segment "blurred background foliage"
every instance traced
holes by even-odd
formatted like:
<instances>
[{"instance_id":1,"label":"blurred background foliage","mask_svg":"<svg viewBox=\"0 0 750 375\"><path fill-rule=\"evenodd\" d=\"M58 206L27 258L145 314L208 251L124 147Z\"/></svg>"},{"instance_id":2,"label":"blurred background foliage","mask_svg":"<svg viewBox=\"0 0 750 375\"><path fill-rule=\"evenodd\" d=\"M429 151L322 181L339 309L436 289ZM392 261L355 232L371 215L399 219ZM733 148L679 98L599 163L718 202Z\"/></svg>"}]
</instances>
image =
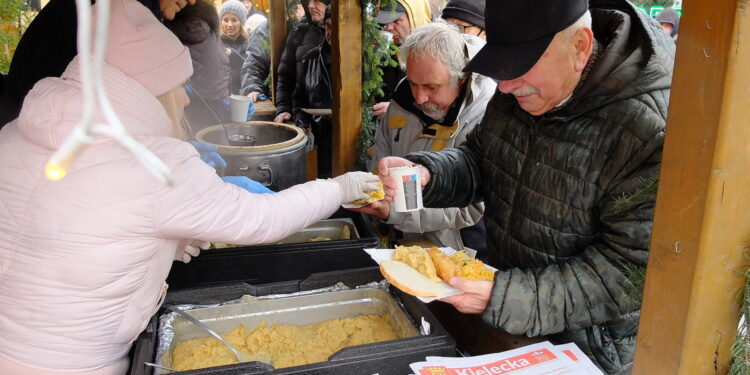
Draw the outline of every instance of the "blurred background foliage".
<instances>
[{"instance_id":1,"label":"blurred background foliage","mask_svg":"<svg viewBox=\"0 0 750 375\"><path fill-rule=\"evenodd\" d=\"M0 72L7 73L9 69L13 54L23 32L28 25L37 13L28 1L22 0L0 0Z\"/></svg>"}]
</instances>

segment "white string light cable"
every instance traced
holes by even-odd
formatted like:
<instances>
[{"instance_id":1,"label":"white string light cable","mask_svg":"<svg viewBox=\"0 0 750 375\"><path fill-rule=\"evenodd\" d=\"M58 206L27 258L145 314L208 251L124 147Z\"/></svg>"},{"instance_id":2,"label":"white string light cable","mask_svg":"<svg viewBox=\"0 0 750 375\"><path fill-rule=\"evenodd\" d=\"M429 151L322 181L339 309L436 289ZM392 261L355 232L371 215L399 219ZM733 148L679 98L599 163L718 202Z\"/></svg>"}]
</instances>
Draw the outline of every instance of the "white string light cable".
<instances>
[{"instance_id":1,"label":"white string light cable","mask_svg":"<svg viewBox=\"0 0 750 375\"><path fill-rule=\"evenodd\" d=\"M78 25L77 38L83 96L83 116L81 122L74 129L72 133L52 156L45 166L45 176L54 181L62 179L78 157L94 140L94 136L107 136L118 142L121 146L130 151L143 166L160 181L169 185L175 181L170 168L148 149L129 135L111 105L105 91L102 76L102 68L107 41L110 10L110 0L97 0L98 12L93 60L91 56L91 9L90 0L76 0ZM97 103L105 116L106 124L98 123L94 124L92 118Z\"/></svg>"}]
</instances>

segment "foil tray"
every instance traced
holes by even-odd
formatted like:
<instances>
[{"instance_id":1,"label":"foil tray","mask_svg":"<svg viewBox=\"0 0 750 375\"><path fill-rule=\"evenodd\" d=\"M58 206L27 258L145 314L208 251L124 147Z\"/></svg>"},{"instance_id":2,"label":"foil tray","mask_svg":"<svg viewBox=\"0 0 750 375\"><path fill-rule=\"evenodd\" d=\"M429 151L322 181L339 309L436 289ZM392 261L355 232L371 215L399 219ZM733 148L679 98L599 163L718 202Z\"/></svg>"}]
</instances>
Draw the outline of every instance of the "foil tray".
<instances>
[{"instance_id":1,"label":"foil tray","mask_svg":"<svg viewBox=\"0 0 750 375\"><path fill-rule=\"evenodd\" d=\"M256 299L246 302L188 310L191 315L220 334L227 333L242 323L247 327L253 327L263 322L267 324L281 324L304 325L329 320L354 317L360 315L371 314L387 316L390 324L400 338L417 337L419 332L398 303L390 293L378 288L363 288L302 295L296 294L288 297L278 296L268 299ZM164 348L157 356L157 365L169 367L171 363L171 351L176 344L192 339L211 337L205 331L173 313L169 313L162 317L159 330L160 348Z\"/></svg>"},{"instance_id":2,"label":"foil tray","mask_svg":"<svg viewBox=\"0 0 750 375\"><path fill-rule=\"evenodd\" d=\"M350 239L353 240L359 239L360 237L353 220L350 218L339 218L337 219L325 219L309 226L300 231L285 238L279 241L275 244L305 243L314 238L322 237L329 238L332 240L341 240L341 233L344 227L348 225L351 235Z\"/></svg>"}]
</instances>

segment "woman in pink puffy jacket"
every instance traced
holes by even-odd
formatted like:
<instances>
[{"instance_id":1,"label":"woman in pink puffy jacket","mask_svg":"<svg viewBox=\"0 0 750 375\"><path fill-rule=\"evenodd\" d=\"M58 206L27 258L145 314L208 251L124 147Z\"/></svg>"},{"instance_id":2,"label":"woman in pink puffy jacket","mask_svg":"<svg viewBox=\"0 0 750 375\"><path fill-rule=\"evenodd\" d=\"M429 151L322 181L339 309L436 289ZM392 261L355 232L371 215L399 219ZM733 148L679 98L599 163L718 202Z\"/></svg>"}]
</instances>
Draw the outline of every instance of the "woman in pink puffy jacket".
<instances>
[{"instance_id":1,"label":"woman in pink puffy jacket","mask_svg":"<svg viewBox=\"0 0 750 375\"><path fill-rule=\"evenodd\" d=\"M115 110L130 133L170 167L176 180L172 187L158 182L126 151L109 138L97 138L79 158L63 180L53 182L44 177L43 166L81 119L82 101L79 59L74 59L60 78L46 78L37 83L25 100L20 116L0 131L0 374L124 374L128 367L127 353L131 344L160 305L168 287L164 281L174 259L190 260L184 252L186 245L209 241L250 244L274 242L332 214L341 203L360 199L378 177L361 172L351 172L335 178L304 183L275 194L252 194L219 179L214 170L203 162L193 146L179 139L179 120L187 99L181 84L192 74L190 55L180 42L135 0L112 0L112 16L103 77L107 93ZM98 123L104 120L100 112L93 116Z\"/></svg>"}]
</instances>

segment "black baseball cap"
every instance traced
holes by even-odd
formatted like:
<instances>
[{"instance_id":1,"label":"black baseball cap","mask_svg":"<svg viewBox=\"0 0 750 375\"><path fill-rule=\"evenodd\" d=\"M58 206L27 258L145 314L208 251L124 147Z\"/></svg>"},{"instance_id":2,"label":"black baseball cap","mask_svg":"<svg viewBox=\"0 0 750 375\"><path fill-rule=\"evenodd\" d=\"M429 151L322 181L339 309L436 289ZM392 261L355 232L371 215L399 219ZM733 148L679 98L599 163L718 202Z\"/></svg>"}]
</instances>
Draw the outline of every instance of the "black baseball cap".
<instances>
[{"instance_id":1,"label":"black baseball cap","mask_svg":"<svg viewBox=\"0 0 750 375\"><path fill-rule=\"evenodd\" d=\"M396 2L396 7L385 7L380 9L376 21L378 24L383 25L394 22L404 14L406 13L406 10L400 3Z\"/></svg>"},{"instance_id":2,"label":"black baseball cap","mask_svg":"<svg viewBox=\"0 0 750 375\"><path fill-rule=\"evenodd\" d=\"M554 0L540 1L518 0L487 1L485 14L487 43L469 63L464 70L481 74L499 80L508 80L518 78L530 70L536 63L550 44L556 34L575 23L588 9L588 0Z\"/></svg>"}]
</instances>

